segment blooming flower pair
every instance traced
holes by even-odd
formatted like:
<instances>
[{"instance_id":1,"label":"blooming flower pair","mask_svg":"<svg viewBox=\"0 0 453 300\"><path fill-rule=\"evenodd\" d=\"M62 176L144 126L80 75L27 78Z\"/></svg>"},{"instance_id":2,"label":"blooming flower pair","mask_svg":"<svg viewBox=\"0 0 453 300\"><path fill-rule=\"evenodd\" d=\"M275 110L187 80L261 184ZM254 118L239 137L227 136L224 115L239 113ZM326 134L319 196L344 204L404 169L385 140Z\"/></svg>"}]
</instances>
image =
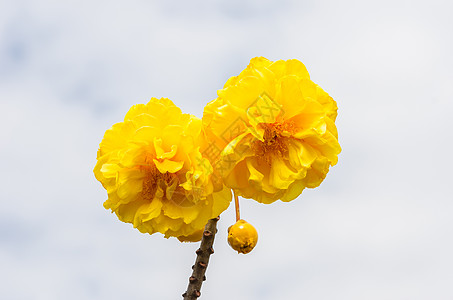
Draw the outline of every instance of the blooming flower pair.
<instances>
[{"instance_id":1,"label":"blooming flower pair","mask_svg":"<svg viewBox=\"0 0 453 300\"><path fill-rule=\"evenodd\" d=\"M231 189L237 195L268 204L277 200L290 201L299 196L305 187L312 188L319 186L332 166L336 164L340 149L335 122L337 107L335 101L317 85L311 81L304 65L297 60L279 61L273 62L259 56L251 60L250 65L237 76L230 78L218 93L218 97L205 107L202 120L191 115L185 114L168 99L151 99L148 103L133 106L126 115L124 121L116 124L106 131L97 154L97 163L94 169L95 176L102 184L109 195L103 206L114 211L120 220L129 223L142 232L151 234L159 232L168 237L176 237L182 241L200 241L203 228L209 219L216 217L228 207L232 198Z\"/></svg>"}]
</instances>

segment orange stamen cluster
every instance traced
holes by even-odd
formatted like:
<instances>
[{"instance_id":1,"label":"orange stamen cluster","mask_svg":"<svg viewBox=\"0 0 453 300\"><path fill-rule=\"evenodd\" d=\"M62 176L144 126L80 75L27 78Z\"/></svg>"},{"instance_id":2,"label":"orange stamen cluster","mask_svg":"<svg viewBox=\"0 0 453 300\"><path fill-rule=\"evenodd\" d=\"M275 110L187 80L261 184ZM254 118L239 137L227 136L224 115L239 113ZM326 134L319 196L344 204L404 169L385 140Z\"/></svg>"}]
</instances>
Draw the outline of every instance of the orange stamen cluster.
<instances>
[{"instance_id":1,"label":"orange stamen cluster","mask_svg":"<svg viewBox=\"0 0 453 300\"><path fill-rule=\"evenodd\" d=\"M149 166L142 166L142 171L146 172L145 177L143 181L143 185L142 194L144 199L150 201L154 198L159 187L163 192L162 199L167 197L166 193L167 187L173 185L175 181L179 182L178 176L175 174L167 172L162 174L153 163Z\"/></svg>"},{"instance_id":2,"label":"orange stamen cluster","mask_svg":"<svg viewBox=\"0 0 453 300\"><path fill-rule=\"evenodd\" d=\"M294 124L287 122L283 123L261 124L261 128L264 130L263 137L263 141L259 140L255 141L253 145L254 151L257 157L261 158L265 162L270 165L272 161L272 156L275 155L279 156L283 156L288 152L286 140L290 134L294 131Z\"/></svg>"}]
</instances>

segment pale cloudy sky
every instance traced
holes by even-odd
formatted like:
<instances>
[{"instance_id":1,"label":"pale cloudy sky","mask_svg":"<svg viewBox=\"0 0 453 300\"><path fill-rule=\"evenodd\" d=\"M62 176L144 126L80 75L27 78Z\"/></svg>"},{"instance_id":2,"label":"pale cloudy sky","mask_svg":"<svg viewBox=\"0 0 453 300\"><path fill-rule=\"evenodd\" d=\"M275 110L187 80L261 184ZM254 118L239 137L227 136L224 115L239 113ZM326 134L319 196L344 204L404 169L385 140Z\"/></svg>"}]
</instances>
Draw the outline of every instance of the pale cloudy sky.
<instances>
[{"instance_id":1,"label":"pale cloudy sky","mask_svg":"<svg viewBox=\"0 0 453 300\"><path fill-rule=\"evenodd\" d=\"M213 255L202 291L202 299L228 299L385 300L453 299L453 210L452 183L453 73L453 4L449 1L238 1L52 1L0 0L0 158L0 295L6 300L109 299L179 299L186 287L198 244L184 244L155 235L143 235L102 208L106 193L92 174L98 145L106 129L123 118L131 105L146 102L152 97L168 97L185 111L201 117L204 104L213 99L228 78L239 73L253 56L265 56L271 60L297 58L307 66L313 80L324 88L337 102L339 107L338 128L343 152L320 188L306 191L294 202L262 205L249 200L242 200L242 216L259 230L258 247L249 255L237 255L226 243L226 229L235 221L232 207L222 215Z\"/></svg>"}]
</instances>

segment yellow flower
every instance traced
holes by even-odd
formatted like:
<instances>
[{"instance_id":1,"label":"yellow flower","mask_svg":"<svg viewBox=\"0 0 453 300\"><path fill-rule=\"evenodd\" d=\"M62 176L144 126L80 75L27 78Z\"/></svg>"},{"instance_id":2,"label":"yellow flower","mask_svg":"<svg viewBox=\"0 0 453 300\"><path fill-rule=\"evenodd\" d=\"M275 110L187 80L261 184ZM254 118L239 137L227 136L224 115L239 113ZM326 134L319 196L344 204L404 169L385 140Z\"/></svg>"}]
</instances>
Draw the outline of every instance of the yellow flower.
<instances>
[{"instance_id":1,"label":"yellow flower","mask_svg":"<svg viewBox=\"0 0 453 300\"><path fill-rule=\"evenodd\" d=\"M228 242L231 247L239 253L246 254L252 251L256 245L258 241L258 234L255 228L249 223L242 219L239 220L233 225L228 228Z\"/></svg>"},{"instance_id":2,"label":"yellow flower","mask_svg":"<svg viewBox=\"0 0 453 300\"><path fill-rule=\"evenodd\" d=\"M212 181L213 169L208 159L201 154L200 147L204 138L200 119L188 114L184 114L168 99L159 99L153 98L147 104L134 105L126 115L124 121L113 125L105 134L97 154L97 163L94 169L94 174L108 192L108 198L103 205L107 209L111 209L121 221L130 223L141 232L152 234L159 231L167 238L172 236L184 241L196 241L201 239L202 230L209 219L216 217L228 207L231 200L231 191L222 185L214 185Z\"/></svg>"},{"instance_id":3,"label":"yellow flower","mask_svg":"<svg viewBox=\"0 0 453 300\"><path fill-rule=\"evenodd\" d=\"M298 60L279 61L273 62L261 57L251 59L250 65L237 76L229 78L223 89L218 91L218 98L209 103L205 108L203 116L203 126L210 140L210 159L215 162L216 168L223 178L225 185L233 189L240 196L251 198L263 203L271 203L277 200L290 201L296 198L305 187L312 188L319 186L325 177L330 167L337 163L337 157L341 150L338 140L337 130L334 122L337 115L337 105L329 95L311 80L305 66Z\"/></svg>"}]
</instances>

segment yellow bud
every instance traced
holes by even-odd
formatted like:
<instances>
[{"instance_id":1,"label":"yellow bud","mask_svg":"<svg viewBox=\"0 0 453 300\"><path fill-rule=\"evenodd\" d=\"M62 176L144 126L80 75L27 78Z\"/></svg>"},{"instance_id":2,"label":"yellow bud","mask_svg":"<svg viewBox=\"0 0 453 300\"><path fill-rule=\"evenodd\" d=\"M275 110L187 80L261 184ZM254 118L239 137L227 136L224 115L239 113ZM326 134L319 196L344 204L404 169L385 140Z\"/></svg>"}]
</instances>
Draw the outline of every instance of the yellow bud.
<instances>
[{"instance_id":1,"label":"yellow bud","mask_svg":"<svg viewBox=\"0 0 453 300\"><path fill-rule=\"evenodd\" d=\"M255 228L250 224L244 220L241 219L233 225L228 228L228 242L231 247L239 253L247 254L252 251L252 249L256 246L258 239L258 234Z\"/></svg>"}]
</instances>

